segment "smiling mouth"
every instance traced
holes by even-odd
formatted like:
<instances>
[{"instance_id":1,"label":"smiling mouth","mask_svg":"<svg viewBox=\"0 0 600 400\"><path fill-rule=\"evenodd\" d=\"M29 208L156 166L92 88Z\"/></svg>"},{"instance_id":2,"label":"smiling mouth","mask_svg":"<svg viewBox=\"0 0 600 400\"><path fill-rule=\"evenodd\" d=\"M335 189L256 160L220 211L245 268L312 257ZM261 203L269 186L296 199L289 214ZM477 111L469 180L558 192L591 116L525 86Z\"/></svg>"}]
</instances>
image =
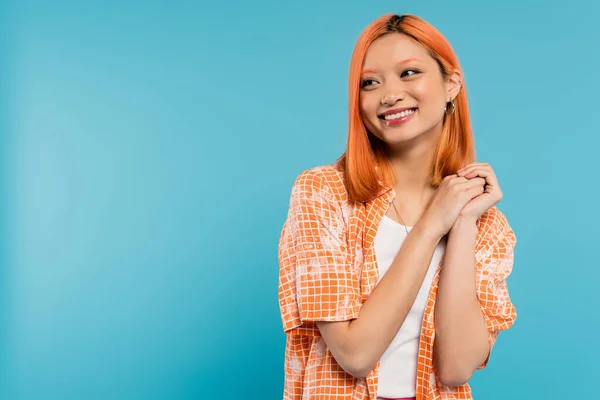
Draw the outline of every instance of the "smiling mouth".
<instances>
[{"instance_id":1,"label":"smiling mouth","mask_svg":"<svg viewBox=\"0 0 600 400\"><path fill-rule=\"evenodd\" d=\"M410 109L404 110L402 112L391 114L378 116L382 121L382 123L387 127L397 127L402 125L406 123L412 119L416 112L417 108Z\"/></svg>"},{"instance_id":2,"label":"smiling mouth","mask_svg":"<svg viewBox=\"0 0 600 400\"><path fill-rule=\"evenodd\" d=\"M411 116L416 110L416 108L412 108L410 109L404 110L401 112L393 114L383 115L378 116L378 118L383 120L386 121L395 121L404 119L409 116Z\"/></svg>"}]
</instances>

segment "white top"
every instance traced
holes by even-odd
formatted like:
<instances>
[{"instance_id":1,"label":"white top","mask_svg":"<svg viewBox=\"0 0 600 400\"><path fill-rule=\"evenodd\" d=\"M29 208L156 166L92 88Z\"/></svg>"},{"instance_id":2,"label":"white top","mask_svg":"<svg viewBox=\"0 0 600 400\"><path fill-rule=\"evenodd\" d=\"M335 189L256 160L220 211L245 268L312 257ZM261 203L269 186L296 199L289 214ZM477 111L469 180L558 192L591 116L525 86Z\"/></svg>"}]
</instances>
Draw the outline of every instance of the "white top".
<instances>
[{"instance_id":1,"label":"white top","mask_svg":"<svg viewBox=\"0 0 600 400\"><path fill-rule=\"evenodd\" d=\"M378 396L391 398L406 397L412 397L416 395L416 373L420 331L426 303L435 271L445 251L447 239L443 238L438 244L434 253L427 273L413 305L402 326L380 360ZM381 220L374 243L379 272L379 282L383 277L392 263L407 235L405 227L385 215ZM409 231L413 228L407 227Z\"/></svg>"}]
</instances>

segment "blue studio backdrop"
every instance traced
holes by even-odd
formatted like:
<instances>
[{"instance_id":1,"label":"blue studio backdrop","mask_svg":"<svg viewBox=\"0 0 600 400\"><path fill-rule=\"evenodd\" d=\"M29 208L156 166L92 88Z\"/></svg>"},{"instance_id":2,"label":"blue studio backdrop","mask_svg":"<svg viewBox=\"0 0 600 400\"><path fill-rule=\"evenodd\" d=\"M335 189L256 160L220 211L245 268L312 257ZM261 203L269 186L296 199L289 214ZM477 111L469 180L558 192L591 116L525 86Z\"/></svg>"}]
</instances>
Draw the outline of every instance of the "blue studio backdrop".
<instances>
[{"instance_id":1,"label":"blue studio backdrop","mask_svg":"<svg viewBox=\"0 0 600 400\"><path fill-rule=\"evenodd\" d=\"M460 58L466 79L479 161L491 163L505 192L498 206L507 216L518 240L509 288L519 316L514 328L501 334L487 368L476 373L471 381L476 399L596 399L598 308L597 210L599 54L598 2L544 0L491 2L305 1L220 2L7 0L0 4L0 263L0 398L9 400L134 399L281 399L283 387L284 340L277 302L277 241L286 216L292 181L305 169L333 162L345 149L347 122L347 77L350 55L361 30L385 12L417 14L446 34Z\"/></svg>"}]
</instances>

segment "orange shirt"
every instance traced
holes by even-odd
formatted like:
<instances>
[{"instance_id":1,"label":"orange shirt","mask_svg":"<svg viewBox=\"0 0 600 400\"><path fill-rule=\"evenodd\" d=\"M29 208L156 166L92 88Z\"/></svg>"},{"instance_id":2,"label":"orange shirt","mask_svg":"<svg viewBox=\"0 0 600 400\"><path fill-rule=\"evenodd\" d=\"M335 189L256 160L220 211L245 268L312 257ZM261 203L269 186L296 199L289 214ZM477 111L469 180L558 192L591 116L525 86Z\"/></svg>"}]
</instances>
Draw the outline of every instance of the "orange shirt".
<instances>
[{"instance_id":1,"label":"orange shirt","mask_svg":"<svg viewBox=\"0 0 600 400\"><path fill-rule=\"evenodd\" d=\"M288 214L280 236L278 253L279 269L278 297L284 332L286 333L284 399L377 399L379 362L365 378L355 378L340 367L321 337L315 321L343 321L357 318L362 305L376 285L378 278L378 268L373 244L379 224L395 195L393 187L383 190L372 200L362 203L350 203L343 182L343 173L335 164L311 168L301 173L292 187ZM490 348L494 345L498 332L512 326L516 318L516 311L509 297L505 280L512 270L516 238L503 213L494 206L481 216L477 223L476 259L477 294L489 333ZM472 399L470 386L447 387L440 384L433 365L433 345L435 336L434 311L442 261L438 266L432 284L422 322L417 369L416 396L418 400L449 399ZM485 368L489 357L478 369Z\"/></svg>"}]
</instances>

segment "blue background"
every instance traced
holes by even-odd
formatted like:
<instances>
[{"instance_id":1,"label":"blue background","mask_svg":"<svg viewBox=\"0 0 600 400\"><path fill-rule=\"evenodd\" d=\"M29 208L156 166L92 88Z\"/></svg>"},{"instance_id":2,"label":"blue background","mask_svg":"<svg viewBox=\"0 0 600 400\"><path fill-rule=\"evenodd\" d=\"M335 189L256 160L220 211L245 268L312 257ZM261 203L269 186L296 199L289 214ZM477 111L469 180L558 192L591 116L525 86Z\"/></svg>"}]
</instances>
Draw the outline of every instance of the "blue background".
<instances>
[{"instance_id":1,"label":"blue background","mask_svg":"<svg viewBox=\"0 0 600 400\"><path fill-rule=\"evenodd\" d=\"M594 1L414 2L382 1L225 2L109 1L10 1L0 4L0 148L1 152L0 399L279 399L282 393L284 345L277 300L277 244L295 177L305 169L333 162L344 150L346 138L347 74L351 51L360 32L373 20L386 12L417 14L445 33L461 60L468 88L479 161L492 163L505 193L499 208L506 214L518 238L514 271L508 283L520 317L514 327L500 336L488 367L471 379L476 399L528 399L597 398L598 346L598 167L599 3Z\"/></svg>"}]
</instances>

